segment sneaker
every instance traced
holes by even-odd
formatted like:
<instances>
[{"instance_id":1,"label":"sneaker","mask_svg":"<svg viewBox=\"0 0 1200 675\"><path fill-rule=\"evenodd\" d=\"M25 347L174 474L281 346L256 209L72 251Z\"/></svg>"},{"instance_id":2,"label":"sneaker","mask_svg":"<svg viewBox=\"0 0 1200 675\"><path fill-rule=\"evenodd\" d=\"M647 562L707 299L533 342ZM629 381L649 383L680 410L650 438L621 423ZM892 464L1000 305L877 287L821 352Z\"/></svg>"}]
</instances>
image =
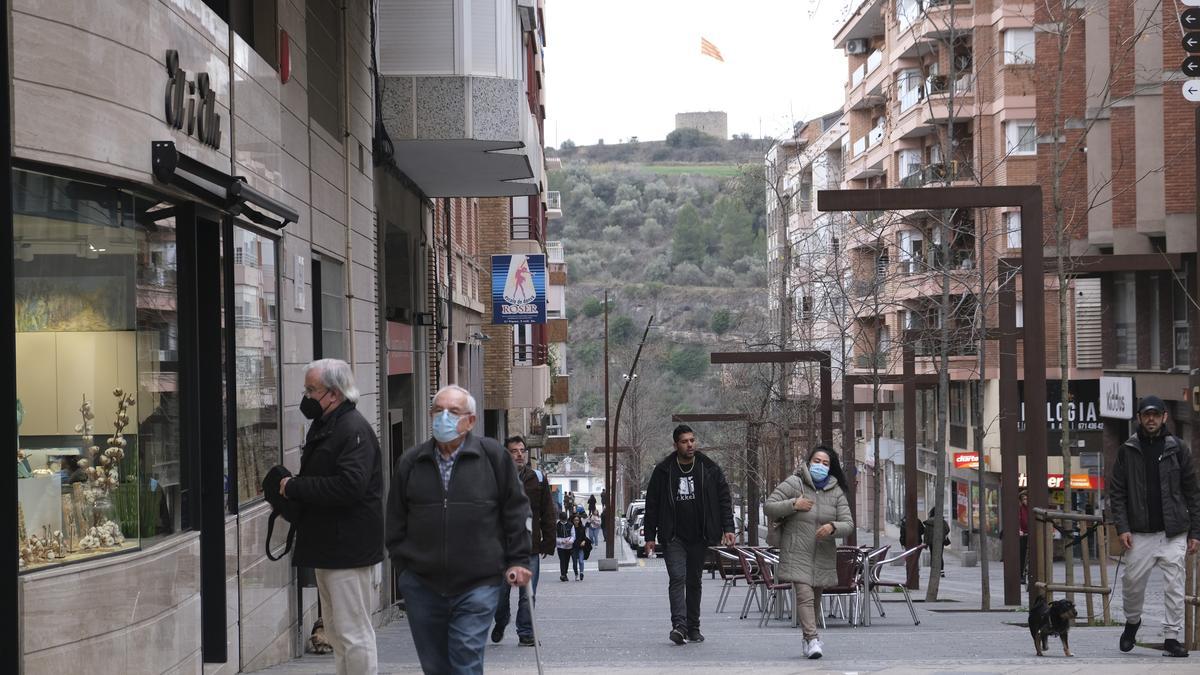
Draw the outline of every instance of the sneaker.
<instances>
[{"instance_id":1,"label":"sneaker","mask_svg":"<svg viewBox=\"0 0 1200 675\"><path fill-rule=\"evenodd\" d=\"M1164 655L1172 657L1188 657L1189 653L1187 649L1176 639L1166 639L1164 642Z\"/></svg>"},{"instance_id":2,"label":"sneaker","mask_svg":"<svg viewBox=\"0 0 1200 675\"><path fill-rule=\"evenodd\" d=\"M519 638L519 646L535 646L534 636L530 635L520 635Z\"/></svg>"},{"instance_id":3,"label":"sneaker","mask_svg":"<svg viewBox=\"0 0 1200 675\"><path fill-rule=\"evenodd\" d=\"M1134 648L1135 644L1136 633L1140 627L1140 622L1134 624L1126 623L1122 634L1119 641L1119 647L1121 652L1129 652Z\"/></svg>"},{"instance_id":4,"label":"sneaker","mask_svg":"<svg viewBox=\"0 0 1200 675\"><path fill-rule=\"evenodd\" d=\"M698 628L690 629L687 634L687 641L690 643L697 643L702 642L706 639L704 637Z\"/></svg>"},{"instance_id":5,"label":"sneaker","mask_svg":"<svg viewBox=\"0 0 1200 675\"><path fill-rule=\"evenodd\" d=\"M560 575L560 581L564 582L568 581L568 579L567 575L563 574L564 575Z\"/></svg>"},{"instance_id":6,"label":"sneaker","mask_svg":"<svg viewBox=\"0 0 1200 675\"><path fill-rule=\"evenodd\" d=\"M584 576L585 576L584 573L581 572L579 576L579 580L583 580Z\"/></svg>"},{"instance_id":7,"label":"sneaker","mask_svg":"<svg viewBox=\"0 0 1200 675\"><path fill-rule=\"evenodd\" d=\"M490 638L493 643L498 643L502 641L504 636L506 626L503 624L496 624L491 633Z\"/></svg>"},{"instance_id":8,"label":"sneaker","mask_svg":"<svg viewBox=\"0 0 1200 675\"><path fill-rule=\"evenodd\" d=\"M808 658L810 650L810 642L807 638L802 638L802 655L804 658Z\"/></svg>"},{"instance_id":9,"label":"sneaker","mask_svg":"<svg viewBox=\"0 0 1200 675\"><path fill-rule=\"evenodd\" d=\"M807 658L812 659L820 659L823 655L823 645L819 638L814 638L808 642L807 654Z\"/></svg>"},{"instance_id":10,"label":"sneaker","mask_svg":"<svg viewBox=\"0 0 1200 675\"><path fill-rule=\"evenodd\" d=\"M669 639L677 645L683 645L686 641L684 630L680 628L673 628L669 634Z\"/></svg>"}]
</instances>

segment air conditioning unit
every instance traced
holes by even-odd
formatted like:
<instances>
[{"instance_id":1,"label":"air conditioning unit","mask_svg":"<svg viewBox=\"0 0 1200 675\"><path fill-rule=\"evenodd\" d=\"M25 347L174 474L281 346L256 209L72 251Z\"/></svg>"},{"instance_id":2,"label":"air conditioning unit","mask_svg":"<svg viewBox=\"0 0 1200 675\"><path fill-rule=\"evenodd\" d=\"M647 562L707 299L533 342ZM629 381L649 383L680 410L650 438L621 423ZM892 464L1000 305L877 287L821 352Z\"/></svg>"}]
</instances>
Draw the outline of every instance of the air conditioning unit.
<instances>
[{"instance_id":1,"label":"air conditioning unit","mask_svg":"<svg viewBox=\"0 0 1200 675\"><path fill-rule=\"evenodd\" d=\"M859 55L866 54L868 50L868 41L865 39L851 39L846 44L846 53L849 55Z\"/></svg>"}]
</instances>

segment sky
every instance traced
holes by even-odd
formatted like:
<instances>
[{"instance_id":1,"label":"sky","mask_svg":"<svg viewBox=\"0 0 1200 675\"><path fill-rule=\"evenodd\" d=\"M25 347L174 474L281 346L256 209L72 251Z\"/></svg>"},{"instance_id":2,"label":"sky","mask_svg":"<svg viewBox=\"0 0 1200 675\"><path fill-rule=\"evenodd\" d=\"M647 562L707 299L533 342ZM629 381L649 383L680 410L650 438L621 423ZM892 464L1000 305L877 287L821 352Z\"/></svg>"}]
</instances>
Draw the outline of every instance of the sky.
<instances>
[{"instance_id":1,"label":"sky","mask_svg":"<svg viewBox=\"0 0 1200 675\"><path fill-rule=\"evenodd\" d=\"M833 47L833 37L850 2L841 0L549 0L545 4L546 47L545 54L547 99L546 144L556 147L568 139L580 145L595 144L599 138L611 144L636 135L641 140L661 140L673 129L675 112L722 110L728 113L730 134L782 136L796 122L816 117L840 107L847 75L845 56ZM699 53L702 35L720 49L724 64Z\"/></svg>"}]
</instances>

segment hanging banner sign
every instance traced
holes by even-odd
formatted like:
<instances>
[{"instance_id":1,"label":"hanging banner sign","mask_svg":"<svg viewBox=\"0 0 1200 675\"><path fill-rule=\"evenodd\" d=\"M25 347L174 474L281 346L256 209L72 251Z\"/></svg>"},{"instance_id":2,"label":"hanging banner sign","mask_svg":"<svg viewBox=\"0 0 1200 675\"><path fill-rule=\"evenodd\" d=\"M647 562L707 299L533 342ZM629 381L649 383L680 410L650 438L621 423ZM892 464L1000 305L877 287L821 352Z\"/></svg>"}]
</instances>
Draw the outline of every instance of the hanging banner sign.
<instances>
[{"instance_id":1,"label":"hanging banner sign","mask_svg":"<svg viewBox=\"0 0 1200 675\"><path fill-rule=\"evenodd\" d=\"M492 255L492 324L546 324L546 293L547 279L545 254Z\"/></svg>"}]
</instances>

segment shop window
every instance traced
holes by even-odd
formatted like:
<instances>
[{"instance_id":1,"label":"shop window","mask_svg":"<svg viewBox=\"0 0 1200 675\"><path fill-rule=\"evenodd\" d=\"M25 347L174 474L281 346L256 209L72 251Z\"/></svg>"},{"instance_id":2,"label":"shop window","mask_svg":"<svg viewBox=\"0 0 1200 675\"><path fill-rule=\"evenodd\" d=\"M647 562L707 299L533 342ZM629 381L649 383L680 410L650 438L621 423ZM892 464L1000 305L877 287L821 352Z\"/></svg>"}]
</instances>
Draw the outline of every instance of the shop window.
<instances>
[{"instance_id":1,"label":"shop window","mask_svg":"<svg viewBox=\"0 0 1200 675\"><path fill-rule=\"evenodd\" d=\"M307 64L309 81L308 94L309 117L340 143L342 138L343 63L342 26L339 3L331 2L306 2L307 20Z\"/></svg>"},{"instance_id":2,"label":"shop window","mask_svg":"<svg viewBox=\"0 0 1200 675\"><path fill-rule=\"evenodd\" d=\"M117 189L18 170L13 181L17 416L18 430L17 456L20 565L25 571L138 548L154 538L190 528L188 460L180 440L180 424L175 219L168 205Z\"/></svg>"},{"instance_id":3,"label":"shop window","mask_svg":"<svg viewBox=\"0 0 1200 675\"><path fill-rule=\"evenodd\" d=\"M279 361L279 327L277 321L277 288L276 241L235 225L233 229L234 263L234 379L236 394L236 440L238 471L238 502L244 502L260 497L262 481L269 469L282 462L281 445Z\"/></svg>"},{"instance_id":4,"label":"shop window","mask_svg":"<svg viewBox=\"0 0 1200 675\"><path fill-rule=\"evenodd\" d=\"M313 297L318 300L314 306L314 358L334 358L347 359L346 338L345 283L342 263L330 259L313 257Z\"/></svg>"}]
</instances>

